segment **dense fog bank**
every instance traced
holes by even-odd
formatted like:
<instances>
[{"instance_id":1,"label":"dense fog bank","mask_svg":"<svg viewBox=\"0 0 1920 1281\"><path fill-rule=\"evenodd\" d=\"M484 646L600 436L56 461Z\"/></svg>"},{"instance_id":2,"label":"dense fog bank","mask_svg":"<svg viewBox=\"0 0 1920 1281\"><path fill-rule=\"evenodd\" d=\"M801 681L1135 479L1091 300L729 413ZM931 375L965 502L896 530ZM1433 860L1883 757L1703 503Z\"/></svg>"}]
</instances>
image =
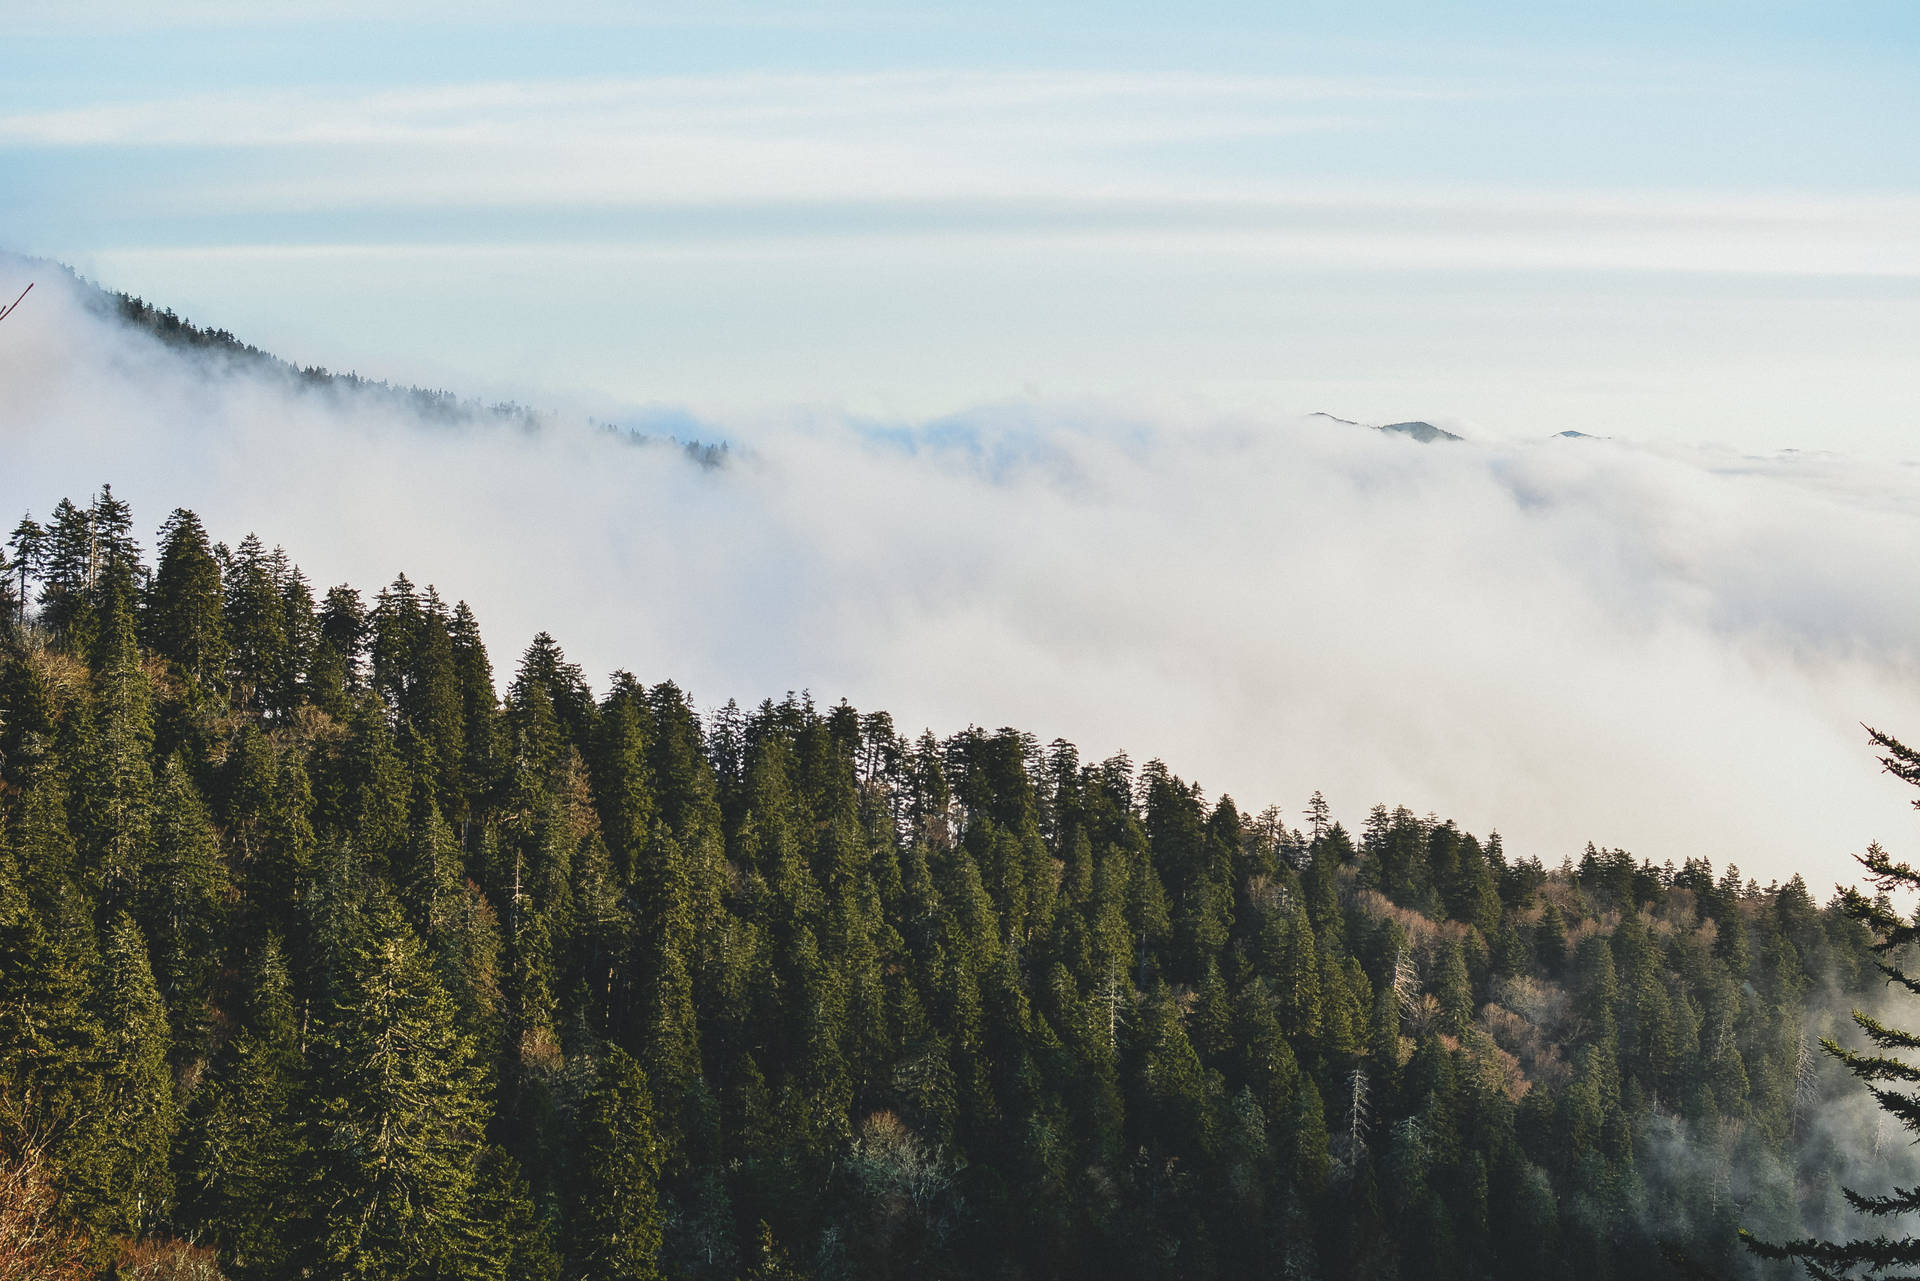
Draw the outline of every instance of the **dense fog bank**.
<instances>
[{"instance_id":1,"label":"dense fog bank","mask_svg":"<svg viewBox=\"0 0 1920 1281\"><path fill-rule=\"evenodd\" d=\"M1897 785L1876 775L1857 723L1915 733L1920 651L1920 470L1826 455L1657 450L1615 440L1556 438L1426 445L1304 415L1233 420L1082 405L1005 405L935 423L872 423L818 410L686 427L735 446L719 468L567 418L423 417L392 395L329 392L229 357L168 347L88 306L85 291L40 268L38 289L0 333L0 502L10 514L111 481L149 533L175 503L191 506L228 542L255 528L291 550L316 584L384 582L401 569L473 604L498 656L548 626L588 670L678 679L705 705L798 689L892 710L904 726L1020 725L1106 751L1162 756L1252 808L1322 790L1343 811L1389 799L1449 814L1552 862L1592 840L1661 860L1703 855L1770 879L1802 870L1817 889L1852 873L1846 855L1876 838L1903 849L1911 822Z\"/></svg>"}]
</instances>

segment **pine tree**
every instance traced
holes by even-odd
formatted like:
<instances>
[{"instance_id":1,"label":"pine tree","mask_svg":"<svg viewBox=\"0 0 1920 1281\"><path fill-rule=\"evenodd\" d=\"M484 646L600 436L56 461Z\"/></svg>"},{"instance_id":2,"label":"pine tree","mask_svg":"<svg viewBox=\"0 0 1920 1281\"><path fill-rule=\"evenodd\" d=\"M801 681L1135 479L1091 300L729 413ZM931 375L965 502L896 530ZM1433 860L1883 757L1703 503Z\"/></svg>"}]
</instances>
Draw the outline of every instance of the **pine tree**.
<instances>
[{"instance_id":1,"label":"pine tree","mask_svg":"<svg viewBox=\"0 0 1920 1281\"><path fill-rule=\"evenodd\" d=\"M83 916L79 923L89 937L77 939L51 932L32 904L19 853L31 858L39 841L0 842L0 1119L33 1135L51 1135L49 1163L70 1211L82 1212L102 1199L115 1180L102 1099L107 1033L94 1006L93 944L90 920ZM50 785L41 788L43 799L58 799Z\"/></svg>"},{"instance_id":2,"label":"pine tree","mask_svg":"<svg viewBox=\"0 0 1920 1281\"><path fill-rule=\"evenodd\" d=\"M1471 1023L1474 1011L1473 991L1466 964L1464 950L1459 939L1449 938L1442 948L1436 979L1436 995L1440 1003L1441 1029L1456 1037L1464 1034Z\"/></svg>"},{"instance_id":3,"label":"pine tree","mask_svg":"<svg viewBox=\"0 0 1920 1281\"><path fill-rule=\"evenodd\" d=\"M99 566L89 512L63 498L55 507L51 521L40 541L35 559L41 584L39 618L70 651L85 653L91 646L93 614L91 596Z\"/></svg>"},{"instance_id":4,"label":"pine tree","mask_svg":"<svg viewBox=\"0 0 1920 1281\"><path fill-rule=\"evenodd\" d=\"M453 1008L396 903L376 892L347 948L338 994L318 1042L316 1082L321 1090L311 1131L312 1203L315 1211L309 1246L312 1265L326 1275L395 1281L438 1276L458 1256L470 1225L474 1177L482 1156L488 1111L472 1043L456 1031Z\"/></svg>"},{"instance_id":5,"label":"pine tree","mask_svg":"<svg viewBox=\"0 0 1920 1281\"><path fill-rule=\"evenodd\" d=\"M73 802L78 818L76 834L92 885L112 907L130 904L139 884L150 849L153 796L152 755L154 740L150 687L130 634L122 629L97 679L93 706L79 750L79 782Z\"/></svg>"},{"instance_id":6,"label":"pine tree","mask_svg":"<svg viewBox=\"0 0 1920 1281\"><path fill-rule=\"evenodd\" d=\"M18 584L15 605L17 612L16 622L26 622L30 579L41 573L46 546L46 532L29 514L22 517L10 536L10 544L13 550L12 572L17 578Z\"/></svg>"},{"instance_id":7,"label":"pine tree","mask_svg":"<svg viewBox=\"0 0 1920 1281\"><path fill-rule=\"evenodd\" d=\"M223 618L231 656L231 675L237 700L243 708L260 712L274 712L278 692L285 687L292 654L281 584L275 572L284 565L284 557L267 553L259 537L249 533L233 553L222 574L225 591Z\"/></svg>"},{"instance_id":8,"label":"pine tree","mask_svg":"<svg viewBox=\"0 0 1920 1281\"><path fill-rule=\"evenodd\" d=\"M1322 1000L1319 948L1304 906L1297 894L1288 893L1279 908L1269 915L1260 935L1262 970L1278 1000L1281 1025L1289 1036L1316 1037L1321 1031Z\"/></svg>"},{"instance_id":9,"label":"pine tree","mask_svg":"<svg viewBox=\"0 0 1920 1281\"><path fill-rule=\"evenodd\" d=\"M187 678L208 686L224 679L229 660L220 566L198 517L189 510L176 509L161 530L160 560L148 595L144 620L146 641L152 652L171 661Z\"/></svg>"},{"instance_id":10,"label":"pine tree","mask_svg":"<svg viewBox=\"0 0 1920 1281\"><path fill-rule=\"evenodd\" d=\"M650 838L657 809L649 755L651 744L651 712L644 693L627 673L615 673L607 698L603 701L592 762L597 808L613 864L623 883L631 883L642 849Z\"/></svg>"},{"instance_id":11,"label":"pine tree","mask_svg":"<svg viewBox=\"0 0 1920 1281\"><path fill-rule=\"evenodd\" d=\"M345 584L330 588L316 613L316 634L314 654L309 670L309 699L320 709L337 718L346 719L362 686L361 662L367 625L366 611L358 592Z\"/></svg>"},{"instance_id":12,"label":"pine tree","mask_svg":"<svg viewBox=\"0 0 1920 1281\"><path fill-rule=\"evenodd\" d=\"M1170 989L1160 984L1147 997L1141 1008L1134 1108L1129 1109L1138 1116L1139 1133L1151 1151L1192 1160L1211 1149L1214 1138L1213 1115L1206 1102L1206 1076L1187 1036Z\"/></svg>"},{"instance_id":13,"label":"pine tree","mask_svg":"<svg viewBox=\"0 0 1920 1281\"><path fill-rule=\"evenodd\" d=\"M24 591L15 587L14 579L16 568L14 564L6 555L4 549L0 549L0 635L9 632L15 627L24 625Z\"/></svg>"},{"instance_id":14,"label":"pine tree","mask_svg":"<svg viewBox=\"0 0 1920 1281\"><path fill-rule=\"evenodd\" d=\"M230 885L210 820L183 762L175 755L163 766L157 789L152 854L143 870L138 894L139 915L152 942L155 974L172 1015L176 1063L188 1064L199 1054L208 1026L211 972L217 960L220 921Z\"/></svg>"},{"instance_id":15,"label":"pine tree","mask_svg":"<svg viewBox=\"0 0 1920 1281\"><path fill-rule=\"evenodd\" d=\"M137 1235L159 1222L170 1206L173 1190L169 1153L177 1123L172 1074L168 1064L169 1032L167 1010L154 981L145 940L132 918L122 913L106 929L98 1001L99 1020L105 1031L102 1047L103 1074L100 1121L106 1160L94 1167L95 1182L78 1192L75 1198L91 1205L93 1219L99 1226L128 1236Z\"/></svg>"},{"instance_id":16,"label":"pine tree","mask_svg":"<svg viewBox=\"0 0 1920 1281\"><path fill-rule=\"evenodd\" d=\"M282 1209L288 1194L298 1188L306 1160L301 1111L305 1064L300 1049L291 977L278 939L270 936L265 940L247 972L242 1026L221 1051L191 1109L186 1144L189 1184L181 1190L187 1218L219 1244L226 1266L240 1277L281 1277L292 1262L291 1216Z\"/></svg>"},{"instance_id":17,"label":"pine tree","mask_svg":"<svg viewBox=\"0 0 1920 1281\"><path fill-rule=\"evenodd\" d=\"M466 829L475 809L498 785L503 753L498 722L498 701L493 682L492 670L475 616L465 601L458 602L447 626L455 685L461 711L460 741L463 754L459 764L459 799L447 816L460 830L463 847L466 843Z\"/></svg>"},{"instance_id":18,"label":"pine tree","mask_svg":"<svg viewBox=\"0 0 1920 1281\"><path fill-rule=\"evenodd\" d=\"M472 1226L459 1265L463 1281L560 1281L563 1263L554 1243L551 1227L535 1206L533 1194L518 1163L501 1147L488 1148L477 1174L470 1219Z\"/></svg>"},{"instance_id":19,"label":"pine tree","mask_svg":"<svg viewBox=\"0 0 1920 1281\"><path fill-rule=\"evenodd\" d=\"M657 1188L662 1156L654 1125L652 1097L641 1065L617 1047L611 1047L602 1060L592 1087L580 1103L568 1212L567 1253L574 1273L584 1281L648 1281L659 1276L657 1263L662 1227Z\"/></svg>"}]
</instances>

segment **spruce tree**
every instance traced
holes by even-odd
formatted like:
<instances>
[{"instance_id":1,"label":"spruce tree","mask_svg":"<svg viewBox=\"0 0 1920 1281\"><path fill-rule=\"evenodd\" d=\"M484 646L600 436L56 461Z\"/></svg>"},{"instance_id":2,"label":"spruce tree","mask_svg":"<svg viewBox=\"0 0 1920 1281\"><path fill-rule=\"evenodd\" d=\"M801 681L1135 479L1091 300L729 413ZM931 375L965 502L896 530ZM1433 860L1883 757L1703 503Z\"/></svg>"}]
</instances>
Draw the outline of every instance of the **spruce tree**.
<instances>
[{"instance_id":1,"label":"spruce tree","mask_svg":"<svg viewBox=\"0 0 1920 1281\"><path fill-rule=\"evenodd\" d=\"M177 1122L172 1073L168 1065L169 1031L167 1010L154 980L145 939L131 917L123 913L115 917L105 932L97 1008L105 1033L102 1043L101 1145L107 1159L94 1167L95 1180L76 1196L91 1206L91 1217L99 1227L132 1237L157 1224L172 1204L173 1182L169 1156Z\"/></svg>"},{"instance_id":2,"label":"spruce tree","mask_svg":"<svg viewBox=\"0 0 1920 1281\"><path fill-rule=\"evenodd\" d=\"M111 907L129 906L141 880L150 849L153 808L153 722L150 686L129 631L123 629L115 636L111 651L96 679L93 706L78 747L78 782L72 804L77 816L76 833L91 885Z\"/></svg>"},{"instance_id":3,"label":"spruce tree","mask_svg":"<svg viewBox=\"0 0 1920 1281\"><path fill-rule=\"evenodd\" d=\"M317 1043L317 1102L310 1149L313 1218L308 1248L312 1266L325 1275L395 1281L437 1277L450 1268L471 1228L471 1201L489 1113L472 1042L456 1030L453 1006L394 900L376 891L346 949L339 990Z\"/></svg>"},{"instance_id":4,"label":"spruce tree","mask_svg":"<svg viewBox=\"0 0 1920 1281\"><path fill-rule=\"evenodd\" d=\"M220 567L198 516L185 509L176 509L161 530L160 559L148 594L144 618L145 638L153 652L171 661L184 676L203 685L213 685L225 677L229 656Z\"/></svg>"},{"instance_id":5,"label":"spruce tree","mask_svg":"<svg viewBox=\"0 0 1920 1281\"><path fill-rule=\"evenodd\" d=\"M567 1252L574 1274L584 1281L650 1281L659 1276L657 1263L662 1227L657 1191L662 1155L655 1129L652 1095L640 1064L618 1047L610 1047L602 1059L592 1085L580 1103L568 1208Z\"/></svg>"},{"instance_id":6,"label":"spruce tree","mask_svg":"<svg viewBox=\"0 0 1920 1281\"><path fill-rule=\"evenodd\" d=\"M304 1096L305 1060L301 1053L291 977L278 938L267 937L245 973L242 1025L221 1051L191 1108L186 1143L188 1181L181 1191L186 1218L219 1244L226 1267L241 1278L281 1277L292 1263L291 1216L283 1209L285 1198L300 1186L305 1165Z\"/></svg>"}]
</instances>

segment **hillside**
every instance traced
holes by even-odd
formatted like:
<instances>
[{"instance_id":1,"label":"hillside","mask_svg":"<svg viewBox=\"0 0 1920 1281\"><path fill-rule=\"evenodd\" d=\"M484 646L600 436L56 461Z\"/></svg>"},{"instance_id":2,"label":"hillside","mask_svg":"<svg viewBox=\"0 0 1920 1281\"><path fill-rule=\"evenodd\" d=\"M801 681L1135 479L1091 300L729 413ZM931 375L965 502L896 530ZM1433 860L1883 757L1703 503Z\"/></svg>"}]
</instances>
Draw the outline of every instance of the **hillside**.
<instances>
[{"instance_id":1,"label":"hillside","mask_svg":"<svg viewBox=\"0 0 1920 1281\"><path fill-rule=\"evenodd\" d=\"M0 626L0 1111L11 1177L46 1180L45 1222L72 1236L81 1269L195 1257L232 1278L1013 1277L1656 1276L1663 1242L1733 1269L1737 1224L1780 1234L1836 1232L1847 1214L1824 1180L1861 1157L1839 1075L1809 1046L1881 993L1863 929L1796 879L1764 888L1698 860L1659 868L1595 847L1557 868L1440 819L1379 807L1349 829L1315 795L1302 814L1211 797L1158 761L1096 760L1012 729L913 734L885 714L796 696L702 712L672 680L615 673L597 690L544 632L521 651L502 696L474 613L402 578L367 597L345 585L318 594L287 555L254 537L217 545L190 512L168 516L149 563L132 513L107 490L14 532Z\"/></svg>"}]
</instances>

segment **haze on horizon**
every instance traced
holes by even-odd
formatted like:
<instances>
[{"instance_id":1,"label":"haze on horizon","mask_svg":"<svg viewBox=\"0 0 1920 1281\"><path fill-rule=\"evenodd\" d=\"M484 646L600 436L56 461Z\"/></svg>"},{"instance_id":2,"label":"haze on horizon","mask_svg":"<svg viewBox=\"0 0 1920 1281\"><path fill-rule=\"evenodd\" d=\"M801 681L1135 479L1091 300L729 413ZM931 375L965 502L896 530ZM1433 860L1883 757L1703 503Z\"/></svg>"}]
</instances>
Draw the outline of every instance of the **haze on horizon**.
<instances>
[{"instance_id":1,"label":"haze on horizon","mask_svg":"<svg viewBox=\"0 0 1920 1281\"><path fill-rule=\"evenodd\" d=\"M1115 5L561 4L423 3L325 5L14 0L0 110L0 245L53 258L302 361L534 401L731 414L796 406L912 420L1010 400L1105 401L1177 411L1445 420L1484 437L1523 438L1564 429L1751 449L1825 448L1905 458L1917 419L1909 364L1920 322L1919 14L1905 4L1533 5L1184 5L1177 18Z\"/></svg>"}]
</instances>

